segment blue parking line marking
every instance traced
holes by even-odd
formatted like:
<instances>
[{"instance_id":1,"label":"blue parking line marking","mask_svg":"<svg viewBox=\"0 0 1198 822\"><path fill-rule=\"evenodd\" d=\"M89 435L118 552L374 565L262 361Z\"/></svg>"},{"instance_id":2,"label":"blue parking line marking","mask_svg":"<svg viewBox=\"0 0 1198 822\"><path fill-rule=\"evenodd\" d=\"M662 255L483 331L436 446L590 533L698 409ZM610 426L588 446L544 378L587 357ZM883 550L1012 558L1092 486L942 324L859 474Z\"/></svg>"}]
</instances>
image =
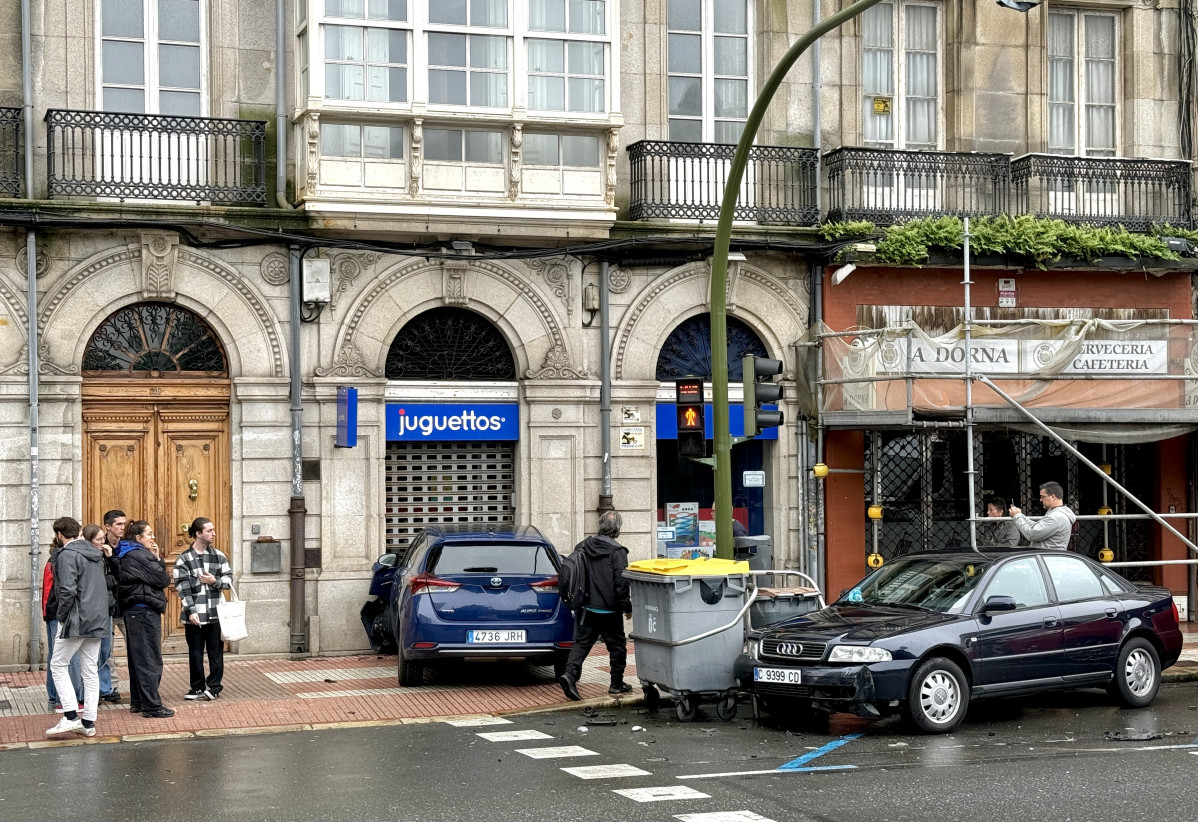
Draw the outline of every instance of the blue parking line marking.
<instances>
[{"instance_id":1,"label":"blue parking line marking","mask_svg":"<svg viewBox=\"0 0 1198 822\"><path fill-rule=\"evenodd\" d=\"M796 770L814 770L814 768L808 769L802 767L807 763L830 752L839 748L851 741L862 736L862 733L852 733L844 736L780 766L777 770L783 771Z\"/></svg>"}]
</instances>

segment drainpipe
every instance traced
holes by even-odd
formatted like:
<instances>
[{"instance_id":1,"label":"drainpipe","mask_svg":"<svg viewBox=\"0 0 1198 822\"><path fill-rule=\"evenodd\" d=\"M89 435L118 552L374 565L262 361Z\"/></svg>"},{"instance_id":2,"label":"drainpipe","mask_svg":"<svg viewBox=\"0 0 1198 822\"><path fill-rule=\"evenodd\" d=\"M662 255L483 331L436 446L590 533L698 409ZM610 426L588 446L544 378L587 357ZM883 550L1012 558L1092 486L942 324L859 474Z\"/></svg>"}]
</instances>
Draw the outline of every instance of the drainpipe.
<instances>
[{"instance_id":1,"label":"drainpipe","mask_svg":"<svg viewBox=\"0 0 1198 822\"><path fill-rule=\"evenodd\" d=\"M36 234L31 228L26 233L29 394L30 470L30 567L31 571L30 654L30 670L36 670L40 663L41 610L39 524L40 519L38 431L39 417L38 373L39 367ZM32 80L31 15L30 0L21 0L21 48L23 83L24 168L26 197L34 200L33 165L33 140L34 128Z\"/></svg>"},{"instance_id":2,"label":"drainpipe","mask_svg":"<svg viewBox=\"0 0 1198 822\"><path fill-rule=\"evenodd\" d=\"M302 387L300 361L301 254L293 245L289 250L290 275L289 279L290 337L290 397L292 456L292 490L289 510L290 526L290 649L292 653L304 653L308 649L305 586L306 579L305 560L305 519L306 511L302 475Z\"/></svg>"},{"instance_id":3,"label":"drainpipe","mask_svg":"<svg viewBox=\"0 0 1198 822\"><path fill-rule=\"evenodd\" d=\"M822 479L816 480L815 499L816 512L815 565L813 577L824 591L828 590L825 575L827 561L825 505L826 481ZM816 443L815 464L825 464L825 428L822 421L823 409L823 349L822 343L816 347ZM823 305L823 282L824 265L818 264L812 266L813 293L813 306L812 310L815 320L812 324L817 330L822 321Z\"/></svg>"},{"instance_id":4,"label":"drainpipe","mask_svg":"<svg viewBox=\"0 0 1198 822\"><path fill-rule=\"evenodd\" d=\"M285 73L286 63L286 0L276 0L276 201L279 209L292 209L292 205L288 202L286 195L287 139L286 91Z\"/></svg>"},{"instance_id":5,"label":"drainpipe","mask_svg":"<svg viewBox=\"0 0 1198 822\"><path fill-rule=\"evenodd\" d=\"M813 147L816 153L815 198L817 217L822 216L822 192L821 179L822 159L821 155L822 141L821 93L822 89L821 54L821 41L817 39L812 46L813 76L813 97L812 108L814 127ZM813 28L818 26L822 20L821 9L821 0L813 0Z\"/></svg>"},{"instance_id":6,"label":"drainpipe","mask_svg":"<svg viewBox=\"0 0 1198 822\"><path fill-rule=\"evenodd\" d=\"M600 264L600 370L601 382L600 405L600 429L602 458L602 488L598 508L600 512L613 510L611 459L611 400L609 282L609 263L605 261Z\"/></svg>"}]
</instances>

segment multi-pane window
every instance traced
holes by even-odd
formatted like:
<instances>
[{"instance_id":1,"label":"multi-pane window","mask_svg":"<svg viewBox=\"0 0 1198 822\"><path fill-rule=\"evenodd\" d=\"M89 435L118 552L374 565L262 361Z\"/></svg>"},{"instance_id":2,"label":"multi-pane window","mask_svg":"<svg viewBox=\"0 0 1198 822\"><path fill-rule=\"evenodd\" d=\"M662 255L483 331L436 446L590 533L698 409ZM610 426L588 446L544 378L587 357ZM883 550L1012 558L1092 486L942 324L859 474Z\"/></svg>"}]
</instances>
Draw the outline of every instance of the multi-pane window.
<instances>
[{"instance_id":1,"label":"multi-pane window","mask_svg":"<svg viewBox=\"0 0 1198 822\"><path fill-rule=\"evenodd\" d=\"M672 141L697 142L736 143L742 133L749 106L749 13L747 0L667 0L667 52L669 135Z\"/></svg>"},{"instance_id":2,"label":"multi-pane window","mask_svg":"<svg viewBox=\"0 0 1198 822\"><path fill-rule=\"evenodd\" d=\"M391 160L403 159L404 153L403 128L393 127L369 126L323 123L320 128L321 152L323 156L358 159Z\"/></svg>"},{"instance_id":3,"label":"multi-pane window","mask_svg":"<svg viewBox=\"0 0 1198 822\"><path fill-rule=\"evenodd\" d=\"M882 2L862 14L862 72L864 115L864 144L871 147L934 150L939 147L940 75L941 70L939 10L937 6L915 3Z\"/></svg>"},{"instance_id":4,"label":"multi-pane window","mask_svg":"<svg viewBox=\"0 0 1198 822\"><path fill-rule=\"evenodd\" d=\"M497 30L505 34L477 34L448 30L427 32L428 67L428 98L430 103L483 107L506 107L508 103L508 76L510 39L506 34L508 23L507 0L427 0L429 26Z\"/></svg>"},{"instance_id":5,"label":"multi-pane window","mask_svg":"<svg viewBox=\"0 0 1198 822\"><path fill-rule=\"evenodd\" d=\"M203 84L204 78L204 11L199 0L99 0L100 34L100 75L102 108L107 111L193 116L204 114Z\"/></svg>"},{"instance_id":6,"label":"multi-pane window","mask_svg":"<svg viewBox=\"0 0 1198 822\"><path fill-rule=\"evenodd\" d=\"M563 111L595 113L605 111L606 8L604 0L529 0L529 31L558 36L530 38L525 41L528 58L528 109L534 111Z\"/></svg>"},{"instance_id":7,"label":"multi-pane window","mask_svg":"<svg viewBox=\"0 0 1198 822\"><path fill-rule=\"evenodd\" d=\"M1080 11L1054 11L1048 15L1048 63L1049 151L1058 154L1096 156L1114 156L1116 152L1117 23L1115 15Z\"/></svg>"},{"instance_id":8,"label":"multi-pane window","mask_svg":"<svg viewBox=\"0 0 1198 822\"><path fill-rule=\"evenodd\" d=\"M325 19L364 21L362 25L324 25L325 95L328 99L379 102L404 102L408 100L408 52L407 7L406 0L325 0Z\"/></svg>"},{"instance_id":9,"label":"multi-pane window","mask_svg":"<svg viewBox=\"0 0 1198 822\"><path fill-rule=\"evenodd\" d=\"M602 149L600 137L585 135L529 134L524 135L522 154L523 161L526 166L564 167L571 168L599 168L602 161Z\"/></svg>"},{"instance_id":10,"label":"multi-pane window","mask_svg":"<svg viewBox=\"0 0 1198 822\"><path fill-rule=\"evenodd\" d=\"M504 132L492 131L434 128L426 128L423 133L425 157L428 162L436 162L498 165L503 163Z\"/></svg>"}]
</instances>

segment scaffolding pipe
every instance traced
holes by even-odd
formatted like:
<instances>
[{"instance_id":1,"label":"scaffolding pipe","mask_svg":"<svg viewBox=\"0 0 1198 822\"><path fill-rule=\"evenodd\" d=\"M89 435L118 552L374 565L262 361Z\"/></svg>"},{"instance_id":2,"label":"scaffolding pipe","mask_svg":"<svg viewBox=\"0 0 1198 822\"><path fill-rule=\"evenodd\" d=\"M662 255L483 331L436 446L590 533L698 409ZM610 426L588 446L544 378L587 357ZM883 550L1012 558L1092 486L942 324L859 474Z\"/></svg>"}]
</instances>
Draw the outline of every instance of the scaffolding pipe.
<instances>
[{"instance_id":1,"label":"scaffolding pipe","mask_svg":"<svg viewBox=\"0 0 1198 822\"><path fill-rule=\"evenodd\" d=\"M602 477L601 492L597 510L601 512L613 510L611 451L611 398L609 276L609 262L603 261L600 265L600 286L599 290L600 304L600 427L602 462Z\"/></svg>"},{"instance_id":2,"label":"scaffolding pipe","mask_svg":"<svg viewBox=\"0 0 1198 822\"><path fill-rule=\"evenodd\" d=\"M37 263L36 233L30 228L25 235L26 256L28 380L29 418L30 510L30 621L29 654L30 670L38 670L41 652L39 644L42 627L40 555L39 398L39 356L38 301L36 275ZM30 200L35 199L33 145L34 131L31 28L32 24L30 0L21 0L21 41L24 148L25 196Z\"/></svg>"},{"instance_id":3,"label":"scaffolding pipe","mask_svg":"<svg viewBox=\"0 0 1198 822\"><path fill-rule=\"evenodd\" d=\"M1104 483L1102 486L1102 508L1109 511L1109 486ZM1103 549L1109 549L1109 522L1103 522ZM1107 449L1107 443L1102 443L1101 450L1102 459L1104 465L1109 465Z\"/></svg>"},{"instance_id":4,"label":"scaffolding pipe","mask_svg":"<svg viewBox=\"0 0 1198 822\"><path fill-rule=\"evenodd\" d=\"M826 542L825 501L827 486L825 479L816 479L815 490L816 538L815 542L816 556L815 578L822 590L826 589L827 580L824 572L826 564ZM817 349L816 366L816 407L817 411L815 464L825 464L825 428L819 418L823 412L824 393L823 388L823 361L824 349L822 345ZM823 282L824 266L815 264L812 268L813 286L813 310L817 323L821 323L823 315Z\"/></svg>"},{"instance_id":5,"label":"scaffolding pipe","mask_svg":"<svg viewBox=\"0 0 1198 822\"><path fill-rule=\"evenodd\" d=\"M880 451L880 439L879 432L873 430L870 434L871 463L873 478L871 496L874 506L881 506L881 473L879 469ZM881 524L880 518L871 517L872 533L872 554L879 553L880 530Z\"/></svg>"},{"instance_id":6,"label":"scaffolding pipe","mask_svg":"<svg viewBox=\"0 0 1198 822\"><path fill-rule=\"evenodd\" d=\"M972 550L977 551L977 526L974 516L977 510L974 450L974 414L972 390L973 385L971 355L971 330L972 322L970 248L970 217L964 217L964 278L962 283L964 287L964 345L965 393L966 469L968 496L971 515L969 522L969 543Z\"/></svg>"},{"instance_id":7,"label":"scaffolding pipe","mask_svg":"<svg viewBox=\"0 0 1198 822\"><path fill-rule=\"evenodd\" d=\"M1198 546L1175 528L1161 515L1154 511L1096 465L1070 443L1026 409L984 375L976 375L977 379L994 391L1016 410L1028 419L1094 472L1105 482L1121 493L1160 525L1179 539L1194 553L1198 555Z\"/></svg>"}]
</instances>

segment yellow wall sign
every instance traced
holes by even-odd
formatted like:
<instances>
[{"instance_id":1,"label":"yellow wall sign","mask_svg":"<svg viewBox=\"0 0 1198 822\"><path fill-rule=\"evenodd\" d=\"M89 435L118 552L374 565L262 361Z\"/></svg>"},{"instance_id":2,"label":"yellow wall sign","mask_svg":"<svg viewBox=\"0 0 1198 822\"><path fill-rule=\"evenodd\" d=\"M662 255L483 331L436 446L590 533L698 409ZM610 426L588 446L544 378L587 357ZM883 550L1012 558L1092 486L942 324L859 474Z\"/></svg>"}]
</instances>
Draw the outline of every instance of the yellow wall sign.
<instances>
[{"instance_id":1,"label":"yellow wall sign","mask_svg":"<svg viewBox=\"0 0 1198 822\"><path fill-rule=\"evenodd\" d=\"M877 115L889 115L891 112L891 107L892 97L887 97L875 96L873 99L873 113Z\"/></svg>"}]
</instances>

